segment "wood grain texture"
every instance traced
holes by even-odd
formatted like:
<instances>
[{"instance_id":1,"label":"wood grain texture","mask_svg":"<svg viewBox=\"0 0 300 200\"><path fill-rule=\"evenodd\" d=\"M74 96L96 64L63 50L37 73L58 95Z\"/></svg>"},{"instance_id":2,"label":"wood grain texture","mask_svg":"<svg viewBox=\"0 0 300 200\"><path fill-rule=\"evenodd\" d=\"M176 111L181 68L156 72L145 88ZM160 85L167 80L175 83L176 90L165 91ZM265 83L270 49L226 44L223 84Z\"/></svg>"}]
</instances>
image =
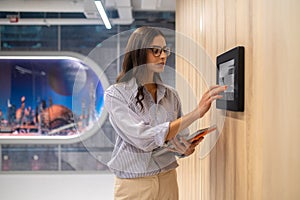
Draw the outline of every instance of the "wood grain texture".
<instances>
[{"instance_id":1,"label":"wood grain texture","mask_svg":"<svg viewBox=\"0 0 300 200\"><path fill-rule=\"evenodd\" d=\"M298 187L300 180L300 146L298 142L300 138L298 125L300 121L299 89L300 73L299 67L300 29L298 22L300 18L300 2L296 0L263 0L176 0L176 30L178 34L176 47L181 56L176 56L176 69L181 79L176 80L177 88L181 96L185 112L192 110L195 102L189 98L194 95L199 100L201 95L212 81L208 83L204 81L202 75L212 80L215 75L215 60L216 56L236 46L245 46L245 113L228 112L222 133L216 145L209 155L202 159L196 153L190 157L181 160L178 170L178 177L180 189L180 199L185 200L278 200L286 199L293 200L300 199L300 191ZM193 129L207 123L209 117L194 124ZM187 81L190 88L189 92L182 84L181 80Z\"/></svg>"}]
</instances>

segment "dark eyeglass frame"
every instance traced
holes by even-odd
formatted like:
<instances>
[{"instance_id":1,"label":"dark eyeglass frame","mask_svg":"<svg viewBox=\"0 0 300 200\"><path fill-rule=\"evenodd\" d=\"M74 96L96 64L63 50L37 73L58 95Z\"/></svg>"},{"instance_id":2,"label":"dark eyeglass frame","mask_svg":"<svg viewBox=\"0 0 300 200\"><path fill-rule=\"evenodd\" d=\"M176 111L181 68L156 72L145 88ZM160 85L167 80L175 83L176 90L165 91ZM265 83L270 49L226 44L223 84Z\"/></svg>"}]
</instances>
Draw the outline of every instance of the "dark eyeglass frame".
<instances>
[{"instance_id":1,"label":"dark eyeglass frame","mask_svg":"<svg viewBox=\"0 0 300 200\"><path fill-rule=\"evenodd\" d=\"M150 49L152 52L154 57L160 57L162 52L163 50L164 52L165 53L167 57L171 55L171 48L169 47L164 46L166 47L164 47L156 46L152 46L146 49Z\"/></svg>"}]
</instances>

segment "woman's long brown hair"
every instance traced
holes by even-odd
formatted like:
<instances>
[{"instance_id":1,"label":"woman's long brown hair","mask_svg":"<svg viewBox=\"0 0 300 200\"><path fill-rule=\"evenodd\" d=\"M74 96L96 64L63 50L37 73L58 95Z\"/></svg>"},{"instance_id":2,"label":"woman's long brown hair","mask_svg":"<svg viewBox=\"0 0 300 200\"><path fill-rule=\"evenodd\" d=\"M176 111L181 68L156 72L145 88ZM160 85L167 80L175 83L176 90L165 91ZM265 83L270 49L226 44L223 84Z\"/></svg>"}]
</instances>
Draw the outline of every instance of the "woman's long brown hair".
<instances>
[{"instance_id":1,"label":"woman's long brown hair","mask_svg":"<svg viewBox=\"0 0 300 200\"><path fill-rule=\"evenodd\" d=\"M143 87L145 86L141 85L142 80L140 80L142 76L145 71L144 67L147 61L147 50L150 46L155 37L160 35L164 37L163 33L159 29L152 27L141 27L136 29L129 38L126 48L123 62L122 66L122 70L118 76L116 80L117 83L122 82L128 82L131 78L135 77L137 81L138 87L138 91L136 97L137 102L135 103L141 105L141 110L143 110L143 106L142 102L144 98ZM160 79L159 75L155 73L155 78Z\"/></svg>"}]
</instances>

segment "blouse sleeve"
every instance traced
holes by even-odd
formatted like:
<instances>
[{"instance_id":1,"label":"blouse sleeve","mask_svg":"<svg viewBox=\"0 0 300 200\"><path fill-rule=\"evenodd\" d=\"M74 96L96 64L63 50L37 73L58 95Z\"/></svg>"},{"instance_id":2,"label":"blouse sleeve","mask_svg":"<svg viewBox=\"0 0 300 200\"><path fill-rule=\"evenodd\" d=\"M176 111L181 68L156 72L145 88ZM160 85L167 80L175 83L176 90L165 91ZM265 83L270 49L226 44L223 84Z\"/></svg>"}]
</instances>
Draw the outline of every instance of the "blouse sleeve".
<instances>
[{"instance_id":1,"label":"blouse sleeve","mask_svg":"<svg viewBox=\"0 0 300 200\"><path fill-rule=\"evenodd\" d=\"M115 130L120 137L127 142L136 147L145 151L151 151L159 146L163 146L165 138L169 130L169 121L155 126L151 126L150 124L143 121L133 110L129 108L128 104L120 93L119 95L117 90L106 90L104 98L104 103L105 107L109 114L109 118L112 125Z\"/></svg>"}]
</instances>

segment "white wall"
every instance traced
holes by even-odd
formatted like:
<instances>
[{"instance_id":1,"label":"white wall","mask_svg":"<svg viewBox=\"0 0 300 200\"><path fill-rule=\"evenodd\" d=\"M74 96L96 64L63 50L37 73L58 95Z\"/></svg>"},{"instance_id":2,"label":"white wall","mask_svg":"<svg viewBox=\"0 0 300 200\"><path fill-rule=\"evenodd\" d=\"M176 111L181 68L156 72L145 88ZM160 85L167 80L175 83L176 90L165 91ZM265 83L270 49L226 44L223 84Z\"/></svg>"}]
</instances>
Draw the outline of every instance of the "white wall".
<instances>
[{"instance_id":1,"label":"white wall","mask_svg":"<svg viewBox=\"0 0 300 200\"><path fill-rule=\"evenodd\" d=\"M3 200L67 200L81 200L85 199L92 200L109 200L113 199L113 192L114 174L0 174L0 199Z\"/></svg>"}]
</instances>

